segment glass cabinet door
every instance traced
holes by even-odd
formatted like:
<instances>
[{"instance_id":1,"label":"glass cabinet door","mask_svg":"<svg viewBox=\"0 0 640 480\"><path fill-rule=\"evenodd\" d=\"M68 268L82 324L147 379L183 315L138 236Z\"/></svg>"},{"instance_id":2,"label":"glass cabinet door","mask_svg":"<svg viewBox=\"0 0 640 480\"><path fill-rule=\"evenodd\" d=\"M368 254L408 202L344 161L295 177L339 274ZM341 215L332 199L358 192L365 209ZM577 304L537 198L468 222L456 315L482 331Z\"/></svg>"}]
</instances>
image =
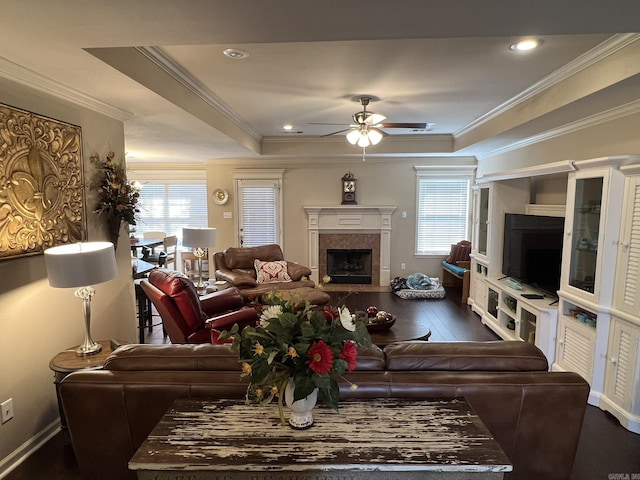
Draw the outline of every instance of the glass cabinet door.
<instances>
[{"instance_id":1,"label":"glass cabinet door","mask_svg":"<svg viewBox=\"0 0 640 480\"><path fill-rule=\"evenodd\" d=\"M481 188L480 191L478 225L478 237L477 241L478 245L478 253L485 256L487 255L488 234L489 206L489 188Z\"/></svg>"},{"instance_id":2,"label":"glass cabinet door","mask_svg":"<svg viewBox=\"0 0 640 480\"><path fill-rule=\"evenodd\" d=\"M570 268L568 281L570 285L586 292L593 293L595 284L600 224L601 205L604 179L600 177L594 178L576 179L572 234L570 238L572 242L571 249Z\"/></svg>"}]
</instances>

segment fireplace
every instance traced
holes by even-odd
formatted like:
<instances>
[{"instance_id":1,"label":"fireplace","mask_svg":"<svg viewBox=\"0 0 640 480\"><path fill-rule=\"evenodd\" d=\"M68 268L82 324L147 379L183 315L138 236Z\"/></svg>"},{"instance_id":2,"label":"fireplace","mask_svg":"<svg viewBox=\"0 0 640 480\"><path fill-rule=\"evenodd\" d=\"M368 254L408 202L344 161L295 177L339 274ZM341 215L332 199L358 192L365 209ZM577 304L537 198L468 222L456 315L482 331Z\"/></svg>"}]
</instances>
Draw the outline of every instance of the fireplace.
<instances>
[{"instance_id":1,"label":"fireplace","mask_svg":"<svg viewBox=\"0 0 640 480\"><path fill-rule=\"evenodd\" d=\"M390 285L391 219L392 214L397 206L328 205L326 206L307 206L303 207L308 217L308 248L309 260L308 265L312 272L311 279L317 282L327 273L327 249L370 249L371 269L368 273L371 277L368 283L374 285L386 286Z\"/></svg>"},{"instance_id":2,"label":"fireplace","mask_svg":"<svg viewBox=\"0 0 640 480\"><path fill-rule=\"evenodd\" d=\"M372 249L326 249L327 255L326 265L327 273L332 278L332 283L341 284L372 284Z\"/></svg>"}]
</instances>

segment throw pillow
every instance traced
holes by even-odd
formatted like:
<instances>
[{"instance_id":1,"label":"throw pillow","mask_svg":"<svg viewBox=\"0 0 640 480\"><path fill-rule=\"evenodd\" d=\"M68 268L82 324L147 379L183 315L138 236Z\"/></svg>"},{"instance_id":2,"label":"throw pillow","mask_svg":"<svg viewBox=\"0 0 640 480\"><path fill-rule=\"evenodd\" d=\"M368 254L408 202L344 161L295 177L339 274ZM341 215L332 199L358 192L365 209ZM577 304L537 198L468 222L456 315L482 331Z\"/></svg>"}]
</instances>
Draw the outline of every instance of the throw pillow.
<instances>
[{"instance_id":1,"label":"throw pillow","mask_svg":"<svg viewBox=\"0 0 640 480\"><path fill-rule=\"evenodd\" d=\"M265 283L288 282L292 281L292 280L287 271L287 261L278 261L266 262L256 259L254 262L257 283Z\"/></svg>"}]
</instances>

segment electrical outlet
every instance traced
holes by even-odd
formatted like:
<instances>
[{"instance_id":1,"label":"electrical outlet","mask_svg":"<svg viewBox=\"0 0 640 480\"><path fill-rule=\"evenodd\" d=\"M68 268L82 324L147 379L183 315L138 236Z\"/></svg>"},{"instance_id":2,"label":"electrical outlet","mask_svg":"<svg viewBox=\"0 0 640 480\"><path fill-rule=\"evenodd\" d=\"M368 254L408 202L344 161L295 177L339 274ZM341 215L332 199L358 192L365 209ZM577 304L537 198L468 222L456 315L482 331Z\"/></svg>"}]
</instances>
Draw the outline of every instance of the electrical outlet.
<instances>
[{"instance_id":1,"label":"electrical outlet","mask_svg":"<svg viewBox=\"0 0 640 480\"><path fill-rule=\"evenodd\" d=\"M12 398L9 399L1 403L0 406L1 421L3 424L7 422L13 418L13 407Z\"/></svg>"},{"instance_id":2,"label":"electrical outlet","mask_svg":"<svg viewBox=\"0 0 640 480\"><path fill-rule=\"evenodd\" d=\"M406 265L404 262L400 264L400 266L401 270L405 270L406 269Z\"/></svg>"}]
</instances>

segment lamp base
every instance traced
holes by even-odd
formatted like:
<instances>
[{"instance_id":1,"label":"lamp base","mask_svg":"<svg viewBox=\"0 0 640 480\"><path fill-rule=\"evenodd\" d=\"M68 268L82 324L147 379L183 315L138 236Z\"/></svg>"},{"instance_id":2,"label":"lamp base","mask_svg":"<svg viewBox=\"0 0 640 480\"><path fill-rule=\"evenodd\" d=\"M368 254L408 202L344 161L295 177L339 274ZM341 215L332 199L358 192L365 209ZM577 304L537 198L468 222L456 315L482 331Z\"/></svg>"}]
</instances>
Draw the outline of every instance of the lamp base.
<instances>
[{"instance_id":1,"label":"lamp base","mask_svg":"<svg viewBox=\"0 0 640 480\"><path fill-rule=\"evenodd\" d=\"M75 349L76 356L87 356L99 353L102 349L101 344L97 343L92 344L88 345L83 344Z\"/></svg>"},{"instance_id":2,"label":"lamp base","mask_svg":"<svg viewBox=\"0 0 640 480\"><path fill-rule=\"evenodd\" d=\"M86 286L88 287L82 287L75 291L74 295L83 301L83 309L85 325L85 335L83 343L77 348L75 350L77 356L86 356L95 354L101 351L102 347L101 344L97 343L91 338L90 328L91 308L90 309L91 299L95 292L94 288Z\"/></svg>"}]
</instances>

